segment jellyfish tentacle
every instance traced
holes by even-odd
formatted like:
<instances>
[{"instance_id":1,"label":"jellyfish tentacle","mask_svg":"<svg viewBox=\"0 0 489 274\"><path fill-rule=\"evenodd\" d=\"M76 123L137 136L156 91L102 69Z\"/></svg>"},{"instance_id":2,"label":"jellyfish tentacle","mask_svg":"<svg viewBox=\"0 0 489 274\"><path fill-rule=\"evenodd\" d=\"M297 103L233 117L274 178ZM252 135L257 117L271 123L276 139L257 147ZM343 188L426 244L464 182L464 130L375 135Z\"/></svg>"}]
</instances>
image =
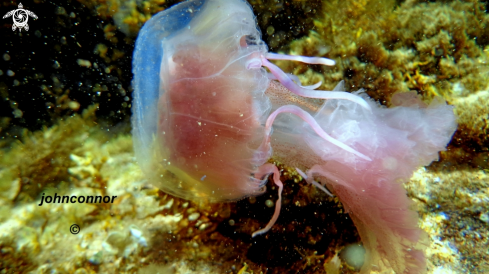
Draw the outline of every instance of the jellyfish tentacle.
<instances>
[{"instance_id":1,"label":"jellyfish tentacle","mask_svg":"<svg viewBox=\"0 0 489 274\"><path fill-rule=\"evenodd\" d=\"M324 192L328 195L332 197L333 197L333 194L322 185L311 178L310 180L309 177L303 171L296 167L295 169L299 174L301 176L309 183L312 184Z\"/></svg>"},{"instance_id":2,"label":"jellyfish tentacle","mask_svg":"<svg viewBox=\"0 0 489 274\"><path fill-rule=\"evenodd\" d=\"M304 86L301 85L301 87L307 89L314 90L318 88L322 85L322 81L321 81L317 82L318 83L312 85Z\"/></svg>"},{"instance_id":3,"label":"jellyfish tentacle","mask_svg":"<svg viewBox=\"0 0 489 274\"><path fill-rule=\"evenodd\" d=\"M304 86L302 84L298 76L288 73L287 74L291 80L298 84L301 87L307 89L315 89L319 88L322 84L322 80L317 83L312 85ZM271 73L267 73L267 75L268 79L273 80L279 80Z\"/></svg>"},{"instance_id":4,"label":"jellyfish tentacle","mask_svg":"<svg viewBox=\"0 0 489 274\"><path fill-rule=\"evenodd\" d=\"M268 174L273 174L273 178L275 185L277 185L279 189L278 192L278 198L276 202L274 214L268 224L263 228L254 232L252 235L252 237L266 233L270 230L277 220L279 216L281 208L282 193L283 189L283 184L280 179L280 173L277 167L271 163L267 163L259 167L258 171L255 175L255 177L261 177Z\"/></svg>"},{"instance_id":5,"label":"jellyfish tentacle","mask_svg":"<svg viewBox=\"0 0 489 274\"><path fill-rule=\"evenodd\" d=\"M258 151L263 152L270 151L270 141L272 130L272 125L274 121L278 114L283 113L290 113L295 115L299 117L311 126L311 127L320 137L329 142L367 161L372 161L369 157L357 151L351 147L335 139L326 133L309 113L303 110L299 107L294 105L286 105L280 107L273 112L267 119L265 126L265 136L263 141L258 150Z\"/></svg>"},{"instance_id":6,"label":"jellyfish tentacle","mask_svg":"<svg viewBox=\"0 0 489 274\"><path fill-rule=\"evenodd\" d=\"M265 58L269 60L284 60L297 61L310 64L316 64L323 65L332 66L336 65L334 60L322 57L315 57L299 56L287 55L283 54L271 53L270 52L265 54Z\"/></svg>"},{"instance_id":7,"label":"jellyfish tentacle","mask_svg":"<svg viewBox=\"0 0 489 274\"><path fill-rule=\"evenodd\" d=\"M270 71L282 85L295 94L300 96L309 98L326 99L342 99L351 101L360 105L366 109L371 110L370 105L362 98L356 95L347 92L335 91L312 90L310 89L304 88L295 83L290 77L277 66L268 61L264 56L261 57L263 66L267 67Z\"/></svg>"},{"instance_id":8,"label":"jellyfish tentacle","mask_svg":"<svg viewBox=\"0 0 489 274\"><path fill-rule=\"evenodd\" d=\"M296 167L295 170L296 168L296 170L303 179L306 180L308 179L308 176L300 169Z\"/></svg>"},{"instance_id":9,"label":"jellyfish tentacle","mask_svg":"<svg viewBox=\"0 0 489 274\"><path fill-rule=\"evenodd\" d=\"M316 187L317 188L321 190L331 197L334 197L334 195L326 188L318 182L314 180L309 180L311 181L307 181Z\"/></svg>"}]
</instances>

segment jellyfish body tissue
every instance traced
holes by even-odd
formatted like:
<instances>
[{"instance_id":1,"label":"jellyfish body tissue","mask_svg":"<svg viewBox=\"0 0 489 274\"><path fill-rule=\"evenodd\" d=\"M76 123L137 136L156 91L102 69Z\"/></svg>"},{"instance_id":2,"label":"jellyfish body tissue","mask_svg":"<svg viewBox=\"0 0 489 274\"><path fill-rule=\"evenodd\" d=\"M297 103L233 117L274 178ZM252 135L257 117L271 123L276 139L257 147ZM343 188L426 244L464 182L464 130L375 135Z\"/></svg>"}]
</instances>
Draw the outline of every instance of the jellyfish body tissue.
<instances>
[{"instance_id":1,"label":"jellyfish body tissue","mask_svg":"<svg viewBox=\"0 0 489 274\"><path fill-rule=\"evenodd\" d=\"M371 101L365 94L344 92L341 84L333 91L315 90L321 83L311 86L302 86L297 77L286 74L268 60L279 59L334 66L334 61L325 58L292 56L270 53L262 40L251 8L245 0L195 0L181 3L154 16L142 28L137 39L133 61L134 85L133 102L133 140L137 160L150 183L171 194L186 199L206 199L212 201L229 201L262 194L269 173L280 190L272 220L253 237L269 231L279 216L282 186L279 169L266 161L273 157L298 170L310 182L325 190L325 184L338 196L352 217L367 249L367 261L361 271L368 271L379 265L391 266L397 273L416 273L424 268L424 255L417 245L422 234L417 225L416 213L409 208L409 201L401 183L409 178L415 169L436 159L439 151L444 149L456 127L452 108L444 104L399 106L389 109ZM315 179L321 178L321 185Z\"/></svg>"},{"instance_id":2,"label":"jellyfish body tissue","mask_svg":"<svg viewBox=\"0 0 489 274\"><path fill-rule=\"evenodd\" d=\"M207 1L190 1L179 4L154 16L142 28L137 39L133 63L134 80L133 125L134 144L138 163L153 183L168 193L187 199L205 198L214 201L234 200L263 193L266 174L274 172L275 167L265 164L273 154L270 144L271 126L275 117L282 112L297 116L311 126L315 132L335 143L315 122L311 114L295 106L286 105L271 114L272 105L265 91L269 88L271 79L277 79L293 93L315 98L342 98L369 107L363 99L346 92L326 92L300 86L267 60L286 58L312 63L322 63L335 62L322 58L294 57L276 54L268 54L249 4L242 0L211 0ZM335 142L348 151L348 147ZM270 74L262 66L269 68Z\"/></svg>"},{"instance_id":3,"label":"jellyfish body tissue","mask_svg":"<svg viewBox=\"0 0 489 274\"><path fill-rule=\"evenodd\" d=\"M291 157L292 145L271 143L274 148L274 157L278 158L287 165L306 166L308 170L304 175L310 183L314 183L314 179L321 181L338 197L353 220L366 249L366 257L362 272L381 271L387 266L394 269L396 273L426 273L426 264L423 251L428 244L426 235L418 226L418 217L416 212L412 210L413 204L402 184L409 180L415 170L438 159L438 152L445 149L456 128L456 124L452 106L436 99L428 106L420 101L415 104L386 108L373 101L365 94L361 94L371 106L371 111L367 111L363 108L348 101L340 100L330 100L324 103L315 115L315 119L331 136L369 157L371 161L359 159L304 130L302 135L311 134L306 139L307 146L294 145L294 150L300 150L302 157Z\"/></svg>"},{"instance_id":4,"label":"jellyfish body tissue","mask_svg":"<svg viewBox=\"0 0 489 274\"><path fill-rule=\"evenodd\" d=\"M177 5L156 15L144 25L139 35L134 56L135 91L133 112L134 140L137 158L144 172L151 178L153 183L167 192L180 197L191 199L202 197L215 201L232 200L261 193L265 182L252 176L267 161L269 154L261 158L253 152L261 141L263 133L262 125L270 108L264 94L269 81L262 71L246 69L247 57L255 52L266 52L266 46L262 43L250 48L239 47L239 40L244 36L260 37L248 5L230 5L220 1L189 1Z\"/></svg>"}]
</instances>

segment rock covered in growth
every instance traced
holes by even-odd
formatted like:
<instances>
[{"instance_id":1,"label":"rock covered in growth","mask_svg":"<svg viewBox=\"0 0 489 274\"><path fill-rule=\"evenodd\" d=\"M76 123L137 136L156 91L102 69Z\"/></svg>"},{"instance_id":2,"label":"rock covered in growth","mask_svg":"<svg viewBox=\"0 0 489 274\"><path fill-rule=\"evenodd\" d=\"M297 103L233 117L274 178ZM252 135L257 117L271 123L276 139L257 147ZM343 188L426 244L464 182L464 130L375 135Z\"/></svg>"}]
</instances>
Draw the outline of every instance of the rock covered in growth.
<instances>
[{"instance_id":1,"label":"rock covered in growth","mask_svg":"<svg viewBox=\"0 0 489 274\"><path fill-rule=\"evenodd\" d=\"M308 37L291 43L291 51L297 55L324 56L338 59L338 64L333 68L337 73L326 72L322 75L326 80L327 86L332 85L346 76L346 85L366 88L369 95L387 104L392 94L399 91L416 90L428 98L437 95L444 95L448 99L457 93L454 84L459 83L465 88L464 95L487 88L487 83L479 74L482 70L481 62L488 58L484 50L489 43L488 36L489 32L485 26L489 23L489 15L485 14L483 4L477 4L454 1L450 3L415 3L418 1L408 1L397 7L394 0L366 1L364 5L351 1L331 2L323 6L323 15L317 18L315 31L311 31ZM308 69L304 66L295 70L299 75Z\"/></svg>"},{"instance_id":2,"label":"rock covered in growth","mask_svg":"<svg viewBox=\"0 0 489 274\"><path fill-rule=\"evenodd\" d=\"M9 150L0 151L0 166L1 170L0 183L0 189L3 190L0 197L18 201L20 200L31 201L35 199L44 188L69 184L72 180L68 170L72 165L70 158L70 154L88 139L93 130L95 123L95 114L96 106L93 106L84 111L82 115L75 115L70 118L60 122L51 128L45 128L41 131L31 132L25 129L22 138L22 142L18 141L13 143Z\"/></svg>"}]
</instances>

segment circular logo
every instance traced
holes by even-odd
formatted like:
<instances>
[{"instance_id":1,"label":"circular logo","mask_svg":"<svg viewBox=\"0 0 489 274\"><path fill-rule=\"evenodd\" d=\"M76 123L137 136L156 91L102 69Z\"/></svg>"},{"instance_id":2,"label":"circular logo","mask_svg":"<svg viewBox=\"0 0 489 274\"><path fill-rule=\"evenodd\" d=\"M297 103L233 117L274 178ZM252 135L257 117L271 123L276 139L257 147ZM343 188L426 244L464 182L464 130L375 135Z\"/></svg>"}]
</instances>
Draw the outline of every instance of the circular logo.
<instances>
[{"instance_id":1,"label":"circular logo","mask_svg":"<svg viewBox=\"0 0 489 274\"><path fill-rule=\"evenodd\" d=\"M20 26L24 26L27 22L27 19L28 15L26 11L27 10L20 9L16 9L13 15L13 19L16 25Z\"/></svg>"},{"instance_id":2,"label":"circular logo","mask_svg":"<svg viewBox=\"0 0 489 274\"><path fill-rule=\"evenodd\" d=\"M80 228L77 224L73 224L72 226L71 224L70 231L73 234L78 234L80 232Z\"/></svg>"}]
</instances>

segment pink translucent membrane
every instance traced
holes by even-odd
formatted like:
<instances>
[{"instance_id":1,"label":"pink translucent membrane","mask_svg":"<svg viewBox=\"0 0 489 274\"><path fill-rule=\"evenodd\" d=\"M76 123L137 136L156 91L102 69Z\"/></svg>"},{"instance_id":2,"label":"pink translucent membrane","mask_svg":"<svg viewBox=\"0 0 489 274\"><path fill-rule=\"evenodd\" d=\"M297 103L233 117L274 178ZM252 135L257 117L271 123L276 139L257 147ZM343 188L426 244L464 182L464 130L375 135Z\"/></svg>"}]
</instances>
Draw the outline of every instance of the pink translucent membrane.
<instances>
[{"instance_id":1,"label":"pink translucent membrane","mask_svg":"<svg viewBox=\"0 0 489 274\"><path fill-rule=\"evenodd\" d=\"M362 154L348 146L338 141L330 136L321 128L310 114L295 105L288 105L277 108L267 119L265 127L265 136L263 141L256 153L258 155L267 155L270 151L270 139L272 132L272 124L279 113L291 113L296 115L302 119L311 126L314 131L322 138L327 141L365 160L370 161L370 158ZM270 230L275 223L279 216L281 207L281 195L283 188L283 186L280 180L280 174L276 166L269 164L265 164L260 167L258 172L255 176L255 178L260 178L265 174L274 172L274 182L279 188L278 192L279 198L276 203L275 211L271 219L265 228L255 231L252 235L252 237L265 233ZM332 194L323 186L313 180L308 181L332 197ZM305 173L297 169L301 175L306 179L308 178Z\"/></svg>"},{"instance_id":2,"label":"pink translucent membrane","mask_svg":"<svg viewBox=\"0 0 489 274\"><path fill-rule=\"evenodd\" d=\"M329 142L340 148L353 154L367 161L371 161L371 159L363 154L337 140L333 138L325 132L311 115L297 106L293 105L286 105L279 108L272 113L267 119L265 127L265 137L259 149L257 150L264 152L269 151L270 141L270 137L272 133L272 125L274 121L278 114L283 113L291 113L298 116L311 126L311 127L320 137Z\"/></svg>"},{"instance_id":3,"label":"pink translucent membrane","mask_svg":"<svg viewBox=\"0 0 489 274\"><path fill-rule=\"evenodd\" d=\"M335 134L344 144L361 151L370 157L372 161L361 161L330 143L320 140L310 143L311 148L317 148L319 143L324 151L314 150L322 160L314 164L306 173L306 178L310 182L313 176L322 179L340 200L356 226L366 251L366 261L360 273L369 273L373 270L379 270L381 262L393 268L396 273L426 273L426 261L423 254L426 242L426 235L418 226L417 213L412 210L413 203L407 195L402 183L407 181L416 169L438 159L438 152L445 149L456 128L455 118L452 107L435 101L425 108L420 107L416 99L412 104L410 95L404 95L401 101L408 99L408 103L416 107L402 107L386 108L369 100L373 111L368 111L349 101L341 100L326 102L315 116L315 120L327 131L334 129Z\"/></svg>"},{"instance_id":4,"label":"pink translucent membrane","mask_svg":"<svg viewBox=\"0 0 489 274\"><path fill-rule=\"evenodd\" d=\"M287 105L278 108L267 119L265 127L265 136L261 145L255 153L258 155L265 155L270 153L270 140L272 132L272 125L276 117L281 113L291 113L298 116L311 126L314 131L322 138L338 147L368 161L372 160L368 157L350 147L329 136L319 125L311 115L297 106L293 105ZM275 211L271 219L265 228L256 231L251 235L254 237L268 232L278 219L281 207L281 195L283 188L283 186L280 180L280 174L276 166L271 164L265 164L260 167L258 172L255 176L255 178L260 178L264 175L273 172L273 178L275 183L279 188L278 192L279 198L276 203ZM315 181L311 179L307 181L320 189L329 195L333 196L326 188ZM297 168L300 175L307 179L309 177L303 172Z\"/></svg>"}]
</instances>

